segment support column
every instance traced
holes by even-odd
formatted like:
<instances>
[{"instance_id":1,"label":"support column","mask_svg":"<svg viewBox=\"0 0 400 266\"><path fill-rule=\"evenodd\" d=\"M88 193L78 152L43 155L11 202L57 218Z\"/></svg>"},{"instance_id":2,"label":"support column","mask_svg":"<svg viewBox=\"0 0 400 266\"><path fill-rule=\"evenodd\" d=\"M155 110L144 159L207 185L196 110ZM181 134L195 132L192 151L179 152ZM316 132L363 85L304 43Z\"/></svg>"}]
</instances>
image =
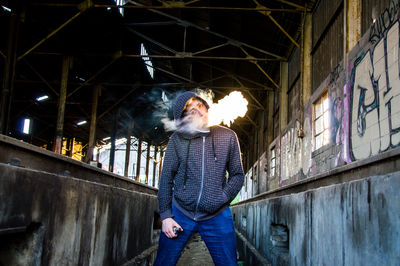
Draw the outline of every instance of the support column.
<instances>
[{"instance_id":1,"label":"support column","mask_svg":"<svg viewBox=\"0 0 400 266\"><path fill-rule=\"evenodd\" d=\"M137 154L137 160L136 177L136 181L139 181L140 172L141 160L141 151L142 141L139 137L138 141Z\"/></svg>"},{"instance_id":2,"label":"support column","mask_svg":"<svg viewBox=\"0 0 400 266\"><path fill-rule=\"evenodd\" d=\"M146 179L145 183L148 184L149 170L150 153L151 147L150 142L148 142L147 145L146 163L146 168L145 173Z\"/></svg>"},{"instance_id":3,"label":"support column","mask_svg":"<svg viewBox=\"0 0 400 266\"><path fill-rule=\"evenodd\" d=\"M127 138L125 153L125 161L124 172L124 176L127 177L129 176L129 171L130 153L131 143L132 127L133 123L130 123L129 127L127 131L126 140Z\"/></svg>"},{"instance_id":4,"label":"support column","mask_svg":"<svg viewBox=\"0 0 400 266\"><path fill-rule=\"evenodd\" d=\"M19 25L19 17L18 11L12 11L10 15L10 25L9 29L8 40L7 57L5 58L4 73L2 91L1 105L0 114L0 133L6 135L8 134L9 130L9 123L14 84L15 73L16 63L16 56L18 39Z\"/></svg>"},{"instance_id":5,"label":"support column","mask_svg":"<svg viewBox=\"0 0 400 266\"><path fill-rule=\"evenodd\" d=\"M280 106L280 131L284 130L287 124L288 106L287 92L288 90L288 62L281 62L280 69L280 82L281 92L280 99L281 97Z\"/></svg>"},{"instance_id":6,"label":"support column","mask_svg":"<svg viewBox=\"0 0 400 266\"><path fill-rule=\"evenodd\" d=\"M119 109L115 111L114 116L113 127L111 137L111 147L110 152L109 167L109 171L112 172L113 172L114 168L115 155L116 137L117 126L119 115Z\"/></svg>"},{"instance_id":7,"label":"support column","mask_svg":"<svg viewBox=\"0 0 400 266\"><path fill-rule=\"evenodd\" d=\"M361 0L347 0L347 38L346 53L348 53L357 43L360 39L361 35Z\"/></svg>"},{"instance_id":8,"label":"support column","mask_svg":"<svg viewBox=\"0 0 400 266\"><path fill-rule=\"evenodd\" d=\"M158 150L158 146L155 146L154 148L154 152L153 159L154 157L153 166L153 173L152 186L155 187L156 175L157 159Z\"/></svg>"},{"instance_id":9,"label":"support column","mask_svg":"<svg viewBox=\"0 0 400 266\"><path fill-rule=\"evenodd\" d=\"M101 87L100 85L96 85L93 90L92 97L92 111L91 115L90 132L89 138L88 149L85 160L88 164L93 158L93 151L95 147L96 125L97 115L98 97L100 96L101 92Z\"/></svg>"},{"instance_id":10,"label":"support column","mask_svg":"<svg viewBox=\"0 0 400 266\"><path fill-rule=\"evenodd\" d=\"M58 106L57 120L56 129L55 143L54 148L54 152L61 155L62 145L63 131L64 123L65 109L67 89L69 70L71 65L72 59L73 58L69 56L65 56L63 57L62 68L62 73L60 90Z\"/></svg>"}]
</instances>

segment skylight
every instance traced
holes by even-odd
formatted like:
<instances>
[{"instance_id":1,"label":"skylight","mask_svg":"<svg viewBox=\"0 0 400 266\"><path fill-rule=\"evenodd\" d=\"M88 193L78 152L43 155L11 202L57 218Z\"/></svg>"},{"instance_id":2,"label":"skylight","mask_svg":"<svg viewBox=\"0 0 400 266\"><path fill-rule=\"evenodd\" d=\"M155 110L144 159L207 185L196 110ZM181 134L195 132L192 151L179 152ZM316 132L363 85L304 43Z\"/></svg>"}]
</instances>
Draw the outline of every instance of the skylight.
<instances>
[{"instance_id":1,"label":"skylight","mask_svg":"<svg viewBox=\"0 0 400 266\"><path fill-rule=\"evenodd\" d=\"M140 54L142 57L142 58L144 61L148 71L151 77L154 78L154 70L152 62L148 56L148 54L142 42L141 46L141 50Z\"/></svg>"},{"instance_id":2,"label":"skylight","mask_svg":"<svg viewBox=\"0 0 400 266\"><path fill-rule=\"evenodd\" d=\"M8 11L6 12L11 12L11 9L7 7L2 5L1 8L2 6L3 10Z\"/></svg>"},{"instance_id":3,"label":"skylight","mask_svg":"<svg viewBox=\"0 0 400 266\"><path fill-rule=\"evenodd\" d=\"M40 102L41 101L47 100L49 97L48 95L43 95L41 96L36 98L36 101Z\"/></svg>"},{"instance_id":4,"label":"skylight","mask_svg":"<svg viewBox=\"0 0 400 266\"><path fill-rule=\"evenodd\" d=\"M120 6L125 5L126 1L127 0L114 0L117 6ZM121 15L124 16L124 8L120 8L122 7L118 8Z\"/></svg>"},{"instance_id":5,"label":"skylight","mask_svg":"<svg viewBox=\"0 0 400 266\"><path fill-rule=\"evenodd\" d=\"M24 119L23 132L25 134L29 134L30 132L30 119Z\"/></svg>"}]
</instances>

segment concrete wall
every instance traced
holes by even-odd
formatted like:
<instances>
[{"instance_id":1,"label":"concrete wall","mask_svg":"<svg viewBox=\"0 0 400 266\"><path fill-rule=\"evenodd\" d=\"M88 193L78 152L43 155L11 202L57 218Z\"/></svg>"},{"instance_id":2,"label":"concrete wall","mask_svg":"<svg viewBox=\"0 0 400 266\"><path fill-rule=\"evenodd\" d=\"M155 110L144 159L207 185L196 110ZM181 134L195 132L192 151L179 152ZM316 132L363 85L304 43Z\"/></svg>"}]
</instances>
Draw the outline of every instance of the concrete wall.
<instances>
[{"instance_id":1,"label":"concrete wall","mask_svg":"<svg viewBox=\"0 0 400 266\"><path fill-rule=\"evenodd\" d=\"M0 162L0 265L120 265L146 253L151 258L154 254L147 253L156 243L160 231L156 212L158 208L155 189L88 165L83 164L23 143L14 144L12 140L3 137L0 143L0 156L4 161ZM5 163L17 155L21 159L19 167Z\"/></svg>"},{"instance_id":2,"label":"concrete wall","mask_svg":"<svg viewBox=\"0 0 400 266\"><path fill-rule=\"evenodd\" d=\"M278 137L265 147L267 154L259 158L252 168L268 169L268 178L266 182L259 182L259 184L266 184L267 188L259 188L259 191L272 190L327 172L345 165L378 155L382 153L400 146L400 87L399 46L399 5L393 0L380 17L384 17L384 23L380 20L371 27L338 65L333 68L331 72L313 93L307 103L303 105L304 120L300 120L300 116L294 117L280 133ZM329 125L330 140L328 144L318 149L315 148L314 132L315 130L313 110L313 105L324 91L328 91L329 105ZM274 147L276 152L276 173L272 175L271 151ZM242 189L240 198L244 199L254 196ZM299 138L298 131L303 128L304 135ZM252 182L261 178L252 176Z\"/></svg>"},{"instance_id":3,"label":"concrete wall","mask_svg":"<svg viewBox=\"0 0 400 266\"><path fill-rule=\"evenodd\" d=\"M400 172L394 172L389 174L372 176L363 179L341 184L337 184L279 197L264 199L263 198L238 204L232 207L232 211L235 223L235 227L244 237L237 238L241 260L246 261L247 265L260 265L260 254L273 265L398 265L400 258L400 191ZM257 251L251 253L251 246Z\"/></svg>"}]
</instances>

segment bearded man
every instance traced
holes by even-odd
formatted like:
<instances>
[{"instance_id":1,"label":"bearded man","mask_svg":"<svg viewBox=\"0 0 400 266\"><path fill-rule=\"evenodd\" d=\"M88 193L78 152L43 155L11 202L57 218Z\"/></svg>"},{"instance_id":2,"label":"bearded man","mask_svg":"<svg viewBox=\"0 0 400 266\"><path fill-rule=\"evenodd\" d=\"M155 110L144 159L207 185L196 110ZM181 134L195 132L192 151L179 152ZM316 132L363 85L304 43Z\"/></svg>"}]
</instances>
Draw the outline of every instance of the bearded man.
<instances>
[{"instance_id":1,"label":"bearded man","mask_svg":"<svg viewBox=\"0 0 400 266\"><path fill-rule=\"evenodd\" d=\"M162 232L160 236L157 257L154 265L176 265L181 253L187 242L194 233L199 232L211 255L215 265L236 265L236 244L234 226L229 204L235 197L243 185L244 177L240 153L239 143L236 134L231 130L222 126L208 126L208 112L209 106L206 101L193 92L188 91L180 95L174 102L173 111L177 129L173 134L168 142L161 175L158 196L160 216L162 220Z\"/></svg>"}]
</instances>

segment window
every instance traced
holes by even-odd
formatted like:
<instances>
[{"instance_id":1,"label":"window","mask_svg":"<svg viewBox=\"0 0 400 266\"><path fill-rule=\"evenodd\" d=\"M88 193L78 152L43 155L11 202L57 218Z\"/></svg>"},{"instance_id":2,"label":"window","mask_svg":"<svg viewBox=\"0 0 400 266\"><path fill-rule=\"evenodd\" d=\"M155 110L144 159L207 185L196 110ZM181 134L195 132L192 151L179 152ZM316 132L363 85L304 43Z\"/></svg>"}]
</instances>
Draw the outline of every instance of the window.
<instances>
[{"instance_id":1,"label":"window","mask_svg":"<svg viewBox=\"0 0 400 266\"><path fill-rule=\"evenodd\" d=\"M276 169L276 160L275 147L271 149L270 166L270 178L274 178L275 177Z\"/></svg>"},{"instance_id":2,"label":"window","mask_svg":"<svg viewBox=\"0 0 400 266\"><path fill-rule=\"evenodd\" d=\"M330 119L329 104L328 91L325 91L322 95L316 102L313 106L313 112L314 138L315 150L316 150L329 143L330 135Z\"/></svg>"},{"instance_id":3,"label":"window","mask_svg":"<svg viewBox=\"0 0 400 266\"><path fill-rule=\"evenodd\" d=\"M30 132L30 124L31 120L27 118L28 119L24 119L23 130L22 130L24 134L29 134Z\"/></svg>"},{"instance_id":4,"label":"window","mask_svg":"<svg viewBox=\"0 0 400 266\"><path fill-rule=\"evenodd\" d=\"M148 56L148 54L142 42L141 46L141 50L140 55L141 53L142 58L144 61L148 71L152 79L153 77L154 79L154 70L152 62Z\"/></svg>"},{"instance_id":5,"label":"window","mask_svg":"<svg viewBox=\"0 0 400 266\"><path fill-rule=\"evenodd\" d=\"M114 0L117 6L121 6L125 5L126 1L127 0ZM120 7L118 8L121 15L124 16L124 8Z\"/></svg>"}]
</instances>

